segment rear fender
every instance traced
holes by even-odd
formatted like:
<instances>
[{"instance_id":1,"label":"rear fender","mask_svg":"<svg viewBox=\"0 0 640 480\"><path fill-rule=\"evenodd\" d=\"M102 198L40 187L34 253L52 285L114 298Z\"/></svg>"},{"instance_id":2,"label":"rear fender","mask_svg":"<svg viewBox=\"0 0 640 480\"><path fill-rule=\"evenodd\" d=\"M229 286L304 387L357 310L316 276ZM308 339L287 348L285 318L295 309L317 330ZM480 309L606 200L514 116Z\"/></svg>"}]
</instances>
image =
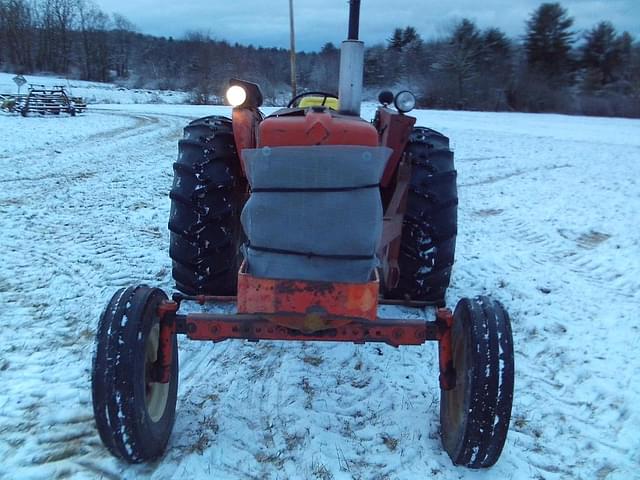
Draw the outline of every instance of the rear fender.
<instances>
[{"instance_id":1,"label":"rear fender","mask_svg":"<svg viewBox=\"0 0 640 480\"><path fill-rule=\"evenodd\" d=\"M253 149L258 145L258 140L259 124L264 118L262 113L258 109L240 108L234 108L232 112L232 121L234 140L240 161L243 178L246 178L245 167L242 152L246 148Z\"/></svg>"},{"instance_id":2,"label":"rear fender","mask_svg":"<svg viewBox=\"0 0 640 480\"><path fill-rule=\"evenodd\" d=\"M381 186L384 188L389 186L393 179L416 120L414 117L405 115L385 107L380 107L377 112L376 117L376 125L380 138L380 145L391 148L393 152L388 162L381 181Z\"/></svg>"}]
</instances>

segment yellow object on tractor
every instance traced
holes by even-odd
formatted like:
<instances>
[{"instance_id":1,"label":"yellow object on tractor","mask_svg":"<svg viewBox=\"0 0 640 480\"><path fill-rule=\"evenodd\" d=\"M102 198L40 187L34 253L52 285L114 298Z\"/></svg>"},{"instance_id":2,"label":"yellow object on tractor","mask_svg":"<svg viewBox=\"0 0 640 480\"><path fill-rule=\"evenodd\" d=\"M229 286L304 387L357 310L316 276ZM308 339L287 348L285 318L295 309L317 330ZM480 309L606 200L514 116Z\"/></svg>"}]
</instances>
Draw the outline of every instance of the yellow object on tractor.
<instances>
[{"instance_id":1,"label":"yellow object on tractor","mask_svg":"<svg viewBox=\"0 0 640 480\"><path fill-rule=\"evenodd\" d=\"M298 104L298 108L307 108L317 106L325 106L335 111L339 111L339 101L337 98L324 96L314 96L313 94L309 94L302 98Z\"/></svg>"}]
</instances>

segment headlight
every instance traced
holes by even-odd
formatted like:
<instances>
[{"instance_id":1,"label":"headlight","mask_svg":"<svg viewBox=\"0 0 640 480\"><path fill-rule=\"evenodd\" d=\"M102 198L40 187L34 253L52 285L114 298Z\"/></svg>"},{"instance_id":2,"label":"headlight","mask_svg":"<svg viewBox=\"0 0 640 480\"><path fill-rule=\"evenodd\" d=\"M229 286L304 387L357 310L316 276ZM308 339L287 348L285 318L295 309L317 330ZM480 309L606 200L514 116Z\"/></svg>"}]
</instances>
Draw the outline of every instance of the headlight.
<instances>
[{"instance_id":1,"label":"headlight","mask_svg":"<svg viewBox=\"0 0 640 480\"><path fill-rule=\"evenodd\" d=\"M406 113L414 109L416 104L416 98L411 92L407 91L400 91L396 96L394 102L396 109L402 113Z\"/></svg>"},{"instance_id":2,"label":"headlight","mask_svg":"<svg viewBox=\"0 0 640 480\"><path fill-rule=\"evenodd\" d=\"M241 80L235 78L231 78L228 84L228 88L226 92L226 98L229 104L235 108L252 109L257 109L262 105L263 97L258 85L254 83Z\"/></svg>"},{"instance_id":3,"label":"headlight","mask_svg":"<svg viewBox=\"0 0 640 480\"><path fill-rule=\"evenodd\" d=\"M380 92L379 96L378 97L378 101L384 106L390 105L390 104L394 102L394 96L392 92L387 90Z\"/></svg>"},{"instance_id":4,"label":"headlight","mask_svg":"<svg viewBox=\"0 0 640 480\"><path fill-rule=\"evenodd\" d=\"M245 89L241 86L237 85L232 85L227 89L226 96L227 100L231 106L236 107L240 106L240 105L244 104L247 99L247 93Z\"/></svg>"}]
</instances>

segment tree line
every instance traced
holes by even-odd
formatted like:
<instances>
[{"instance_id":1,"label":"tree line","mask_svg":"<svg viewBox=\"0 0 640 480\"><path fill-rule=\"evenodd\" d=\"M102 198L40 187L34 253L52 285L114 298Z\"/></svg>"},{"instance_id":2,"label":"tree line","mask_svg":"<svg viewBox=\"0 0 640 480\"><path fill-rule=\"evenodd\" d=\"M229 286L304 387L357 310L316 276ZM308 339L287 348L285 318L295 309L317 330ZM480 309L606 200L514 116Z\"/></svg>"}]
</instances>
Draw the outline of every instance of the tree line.
<instances>
[{"instance_id":1,"label":"tree line","mask_svg":"<svg viewBox=\"0 0 640 480\"><path fill-rule=\"evenodd\" d=\"M150 36L139 33L131 22L119 14L108 15L90 0L0 0L0 69L21 74L36 73L48 73L86 80L106 82L112 81L134 88L185 90L191 92L192 103L213 103L219 100L228 79L235 76L260 83L267 99L271 103L282 101L290 78L289 52L284 49L247 46L212 39L209 32L188 32L180 39ZM329 43L320 52L298 53L298 84L326 90L337 90L336 78L339 62L339 51Z\"/></svg>"},{"instance_id":2,"label":"tree line","mask_svg":"<svg viewBox=\"0 0 640 480\"><path fill-rule=\"evenodd\" d=\"M423 41L414 28L396 29L385 45L379 45L368 50L365 74L369 85L384 85L396 82L404 83L419 92L421 103L426 107L537 112L552 112L640 117L640 46L628 32L618 32L610 22L604 20L583 33L572 30L574 20L559 3L543 3L533 11L526 22L524 36L520 41L510 39L497 28L480 29L470 19L463 19L454 25L447 37L434 41Z\"/></svg>"},{"instance_id":3,"label":"tree line","mask_svg":"<svg viewBox=\"0 0 640 480\"><path fill-rule=\"evenodd\" d=\"M618 32L610 22L603 21L584 32L573 31L573 19L560 3L543 3L529 15L522 39L512 39L497 28L481 29L470 19L459 20L443 38L424 39L414 27L396 28L385 42L367 48L365 58L365 85L371 93L384 88L408 88L416 93L421 106L433 108L567 113L640 117L640 45L626 32ZM105 13L90 0L0 0L0 68L17 73L45 72L88 80L117 82L131 87L190 90L193 104L217 102L228 78L235 76L259 82L269 103L279 104L285 101L290 75L288 50L246 46L213 39L209 32L189 32L179 39L143 35L122 15ZM297 58L297 80L300 88L336 92L339 51L331 42L317 52L299 52Z\"/></svg>"}]
</instances>

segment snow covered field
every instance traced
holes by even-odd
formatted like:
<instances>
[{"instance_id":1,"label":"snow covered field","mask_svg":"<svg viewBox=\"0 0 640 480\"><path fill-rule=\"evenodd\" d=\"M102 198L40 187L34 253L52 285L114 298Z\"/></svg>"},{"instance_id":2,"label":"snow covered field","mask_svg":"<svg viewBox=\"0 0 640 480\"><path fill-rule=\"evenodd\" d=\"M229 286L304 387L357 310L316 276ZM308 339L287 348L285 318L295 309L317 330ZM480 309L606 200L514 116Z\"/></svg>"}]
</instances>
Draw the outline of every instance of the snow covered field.
<instances>
[{"instance_id":1,"label":"snow covered field","mask_svg":"<svg viewBox=\"0 0 640 480\"><path fill-rule=\"evenodd\" d=\"M113 459L102 446L93 423L90 393L90 369L95 327L104 305L118 287L141 281L171 290L167 221L172 168L181 127L191 118L230 111L221 107L150 105L96 106L83 116L34 118L0 115L0 293L2 338L0 354L0 479L56 478L375 479L640 479L640 353L640 121L543 115L418 111L419 123L441 131L452 138L459 175L460 214L457 261L448 300L452 307L460 296L490 293L503 302L512 315L516 353L516 388L511 430L500 462L486 473L453 467L439 444L437 345L401 348L307 343L180 342L180 382L176 424L166 457L154 465L129 466ZM430 315L419 312L402 311L407 315Z\"/></svg>"},{"instance_id":2,"label":"snow covered field","mask_svg":"<svg viewBox=\"0 0 640 480\"><path fill-rule=\"evenodd\" d=\"M170 103L187 103L188 93L178 91L135 89L130 89L113 84L75 80L70 80L47 76L25 75L27 83L19 91L24 94L28 92L29 84L43 85L48 88L55 86L64 86L69 95L81 97L89 104L101 103L116 104L126 104ZM12 80L16 74L0 72L0 94L18 94L18 88Z\"/></svg>"}]
</instances>

